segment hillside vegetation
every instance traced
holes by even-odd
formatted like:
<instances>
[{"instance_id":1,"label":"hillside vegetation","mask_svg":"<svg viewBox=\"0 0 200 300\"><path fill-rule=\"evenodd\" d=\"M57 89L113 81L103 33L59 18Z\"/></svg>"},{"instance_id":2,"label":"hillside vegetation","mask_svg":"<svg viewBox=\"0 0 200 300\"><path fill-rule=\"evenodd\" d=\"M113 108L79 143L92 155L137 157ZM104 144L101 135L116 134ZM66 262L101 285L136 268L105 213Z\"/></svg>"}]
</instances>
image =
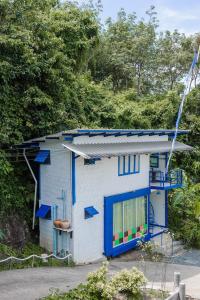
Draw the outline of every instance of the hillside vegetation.
<instances>
[{"instance_id":1,"label":"hillside vegetation","mask_svg":"<svg viewBox=\"0 0 200 300\"><path fill-rule=\"evenodd\" d=\"M183 92L183 82L192 60L196 36L188 36L177 31L160 32L156 12L152 6L147 12L145 20L138 19L135 13L127 14L124 10L120 11L115 21L108 19L104 25L100 24L99 17L100 6L91 5L80 7L74 2L61 3L55 0L0 0L0 192L0 218L17 213L30 223L32 211L33 184L20 151L9 148L31 138L78 127L99 128L174 128L181 93ZM199 221L200 209L200 90L198 84L198 74L196 74L195 86L188 97L181 122L181 128L190 129L192 134L182 139L195 148L193 152L176 155L173 162L174 166L178 165L185 170L187 186L181 191L175 191L170 198L171 227L180 238L187 237L186 242L200 248L200 225Z\"/></svg>"}]
</instances>

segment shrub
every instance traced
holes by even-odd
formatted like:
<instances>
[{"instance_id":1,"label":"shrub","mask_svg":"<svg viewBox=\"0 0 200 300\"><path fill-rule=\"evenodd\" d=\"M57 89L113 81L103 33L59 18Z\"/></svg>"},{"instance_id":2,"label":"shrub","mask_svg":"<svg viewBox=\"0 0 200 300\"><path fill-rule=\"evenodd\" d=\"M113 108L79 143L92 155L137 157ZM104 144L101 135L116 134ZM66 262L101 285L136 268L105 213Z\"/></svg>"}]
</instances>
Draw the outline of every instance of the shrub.
<instances>
[{"instance_id":1,"label":"shrub","mask_svg":"<svg viewBox=\"0 0 200 300\"><path fill-rule=\"evenodd\" d=\"M184 188L173 191L170 195L169 200L169 216L170 228L175 235L175 239L180 239L188 246L197 247L195 248L200 248L200 188L200 183L194 184L190 184L186 183Z\"/></svg>"},{"instance_id":2,"label":"shrub","mask_svg":"<svg viewBox=\"0 0 200 300\"><path fill-rule=\"evenodd\" d=\"M132 297L135 299L139 298L141 291L141 287L146 283L146 279L143 274L134 267L130 270L125 269L119 272L111 278L108 277L108 263L104 263L97 271L89 273L86 284L81 284L76 288L64 294L60 294L56 291L48 297L44 299L49 300L70 300L74 299L79 300L112 300L120 294Z\"/></svg>"},{"instance_id":3,"label":"shrub","mask_svg":"<svg viewBox=\"0 0 200 300\"><path fill-rule=\"evenodd\" d=\"M110 281L106 284L105 288L103 291L103 298L108 299L113 299L113 297L120 293L120 294L124 294L128 296L133 296L134 298L135 299L140 296L141 292L141 287L146 283L146 279L144 276L142 272L141 272L136 268L134 267L130 270L124 269L112 277Z\"/></svg>"}]
</instances>

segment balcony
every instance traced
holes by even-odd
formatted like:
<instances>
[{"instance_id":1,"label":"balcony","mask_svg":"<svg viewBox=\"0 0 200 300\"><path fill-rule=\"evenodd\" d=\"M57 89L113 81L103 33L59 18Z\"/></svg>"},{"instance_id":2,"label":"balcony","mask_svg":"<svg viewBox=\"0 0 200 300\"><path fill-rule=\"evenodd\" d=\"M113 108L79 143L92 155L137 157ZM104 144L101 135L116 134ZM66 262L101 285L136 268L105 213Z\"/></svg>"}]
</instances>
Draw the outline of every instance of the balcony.
<instances>
[{"instance_id":1,"label":"balcony","mask_svg":"<svg viewBox=\"0 0 200 300\"><path fill-rule=\"evenodd\" d=\"M183 183L183 174L182 170L178 169L174 170L173 170L166 174L165 172L159 170L151 171L150 172L150 188L152 189L167 190L175 188L179 188L182 187Z\"/></svg>"}]
</instances>

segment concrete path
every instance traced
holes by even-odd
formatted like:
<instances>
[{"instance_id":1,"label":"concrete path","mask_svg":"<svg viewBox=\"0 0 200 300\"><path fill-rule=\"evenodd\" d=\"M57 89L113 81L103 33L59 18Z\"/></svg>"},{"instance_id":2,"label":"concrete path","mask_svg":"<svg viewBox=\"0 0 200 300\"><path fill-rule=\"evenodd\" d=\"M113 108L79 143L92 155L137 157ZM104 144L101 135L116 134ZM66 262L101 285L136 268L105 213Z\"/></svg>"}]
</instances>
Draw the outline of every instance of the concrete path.
<instances>
[{"instance_id":1,"label":"concrete path","mask_svg":"<svg viewBox=\"0 0 200 300\"><path fill-rule=\"evenodd\" d=\"M34 300L42 297L48 295L51 289L60 289L62 292L72 288L85 281L88 272L95 270L102 264L98 263L84 266L78 266L71 268L41 268L29 269L15 270L0 272L0 300ZM151 286L168 290L173 290L173 275L174 271L181 271L182 281L186 283L187 293L195 298L200 299L200 267L181 265L162 263L156 263L148 262L144 263L133 261L129 261L127 262L114 260L110 262L110 273L114 273L124 268L130 268L134 266L138 267L142 271L143 271L150 282Z\"/></svg>"}]
</instances>

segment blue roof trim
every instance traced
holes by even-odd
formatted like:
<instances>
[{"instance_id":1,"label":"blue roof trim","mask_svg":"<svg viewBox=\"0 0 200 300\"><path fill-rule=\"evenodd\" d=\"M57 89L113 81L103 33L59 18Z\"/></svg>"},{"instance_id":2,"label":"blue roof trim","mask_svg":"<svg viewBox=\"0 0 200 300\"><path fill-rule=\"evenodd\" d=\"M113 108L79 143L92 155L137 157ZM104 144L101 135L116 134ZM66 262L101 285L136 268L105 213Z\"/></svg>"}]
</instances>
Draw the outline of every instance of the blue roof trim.
<instances>
[{"instance_id":1,"label":"blue roof trim","mask_svg":"<svg viewBox=\"0 0 200 300\"><path fill-rule=\"evenodd\" d=\"M85 219L91 218L95 215L99 214L99 212L92 206L84 208L85 215Z\"/></svg>"},{"instance_id":2,"label":"blue roof trim","mask_svg":"<svg viewBox=\"0 0 200 300\"><path fill-rule=\"evenodd\" d=\"M155 134L164 133L175 133L175 130L165 129L78 129L77 132L78 133L113 133L126 133L124 132L131 133L157 133ZM180 130L177 132L184 134L186 134L190 132L187 130ZM71 135L75 134L77 133L71 133L73 134Z\"/></svg>"},{"instance_id":3,"label":"blue roof trim","mask_svg":"<svg viewBox=\"0 0 200 300\"><path fill-rule=\"evenodd\" d=\"M33 160L38 163L44 163L42 164L47 163L49 163L50 157L50 150L40 150L38 154L37 154L35 159Z\"/></svg>"},{"instance_id":4,"label":"blue roof trim","mask_svg":"<svg viewBox=\"0 0 200 300\"><path fill-rule=\"evenodd\" d=\"M73 136L68 136L64 137L64 140L67 141L73 141Z\"/></svg>"},{"instance_id":5,"label":"blue roof trim","mask_svg":"<svg viewBox=\"0 0 200 300\"><path fill-rule=\"evenodd\" d=\"M47 205L44 205L42 204L36 213L36 217L41 218L46 218L47 214L51 211L51 206Z\"/></svg>"}]
</instances>

